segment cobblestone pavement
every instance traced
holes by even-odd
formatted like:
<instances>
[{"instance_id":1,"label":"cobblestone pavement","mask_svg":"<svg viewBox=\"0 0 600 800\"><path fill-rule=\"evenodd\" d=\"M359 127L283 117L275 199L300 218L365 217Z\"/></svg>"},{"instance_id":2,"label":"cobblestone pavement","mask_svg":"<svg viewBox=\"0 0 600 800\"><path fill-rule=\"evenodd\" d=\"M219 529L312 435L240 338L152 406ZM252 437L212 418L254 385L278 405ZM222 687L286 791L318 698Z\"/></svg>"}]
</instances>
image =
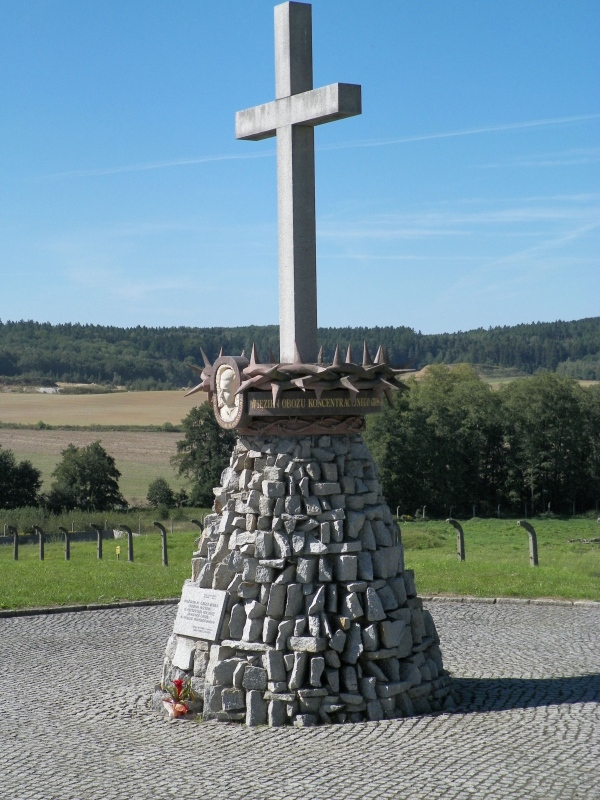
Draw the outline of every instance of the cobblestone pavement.
<instances>
[{"instance_id":1,"label":"cobblestone pavement","mask_svg":"<svg viewBox=\"0 0 600 800\"><path fill-rule=\"evenodd\" d=\"M249 729L244 726L166 720L150 710L149 701L175 614L174 605L0 619L0 799L5 800L158 800L187 797L208 800L392 800L478 799L487 800L598 800L600 790L600 609L582 606L512 605L427 601L439 629L446 666L454 673L463 701L457 712L399 720L302 729Z\"/></svg>"}]
</instances>

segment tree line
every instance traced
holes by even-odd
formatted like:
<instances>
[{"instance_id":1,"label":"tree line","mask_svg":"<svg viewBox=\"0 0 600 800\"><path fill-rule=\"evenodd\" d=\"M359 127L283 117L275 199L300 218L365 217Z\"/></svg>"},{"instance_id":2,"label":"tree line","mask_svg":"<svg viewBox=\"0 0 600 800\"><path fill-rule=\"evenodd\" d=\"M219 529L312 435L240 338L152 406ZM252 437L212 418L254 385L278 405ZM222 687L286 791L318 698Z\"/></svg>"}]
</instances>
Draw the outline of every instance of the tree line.
<instances>
[{"instance_id":1,"label":"tree line","mask_svg":"<svg viewBox=\"0 0 600 800\"><path fill-rule=\"evenodd\" d=\"M411 515L425 504L431 516L470 515L474 505L479 516L494 515L499 504L505 514L579 513L596 508L600 497L600 385L584 388L572 379L547 372L511 382L495 391L468 365L429 367L421 380L409 379L406 390L397 394L391 407L370 418L365 437L380 468L384 494L390 506ZM77 509L95 511L109 510L127 505L117 486L120 474L113 458L96 442L86 447L67 446L54 472L54 481L48 494L40 494L41 474L27 461L17 463L12 451L0 449L0 509L41 504L51 511ZM188 482L187 490L176 495L162 478L149 487L148 500L153 505L185 504L207 507L213 504L213 488L219 485L221 472L228 463L235 436L217 425L210 404L193 408L182 423L183 438L179 441L173 462Z\"/></svg>"},{"instance_id":2,"label":"tree line","mask_svg":"<svg viewBox=\"0 0 600 800\"><path fill-rule=\"evenodd\" d=\"M201 347L212 361L223 347L226 354L249 353L252 343L257 344L261 358L266 361L271 351L276 359L279 351L278 326L261 326L198 328L187 327L153 328L142 326L131 328L74 324L55 325L30 321L0 322L0 381L56 381L124 385L131 389L165 389L192 385L195 379L190 364L202 364ZM339 328L319 328L319 337L326 359L332 359L336 344L351 344L357 358L365 340L373 352L381 344L385 345L393 364L418 369L430 364L459 362L517 369L530 374L539 369L551 370L575 378L600 378L600 316L569 322L536 323L443 334L423 334L407 327Z\"/></svg>"},{"instance_id":3,"label":"tree line","mask_svg":"<svg viewBox=\"0 0 600 800\"><path fill-rule=\"evenodd\" d=\"M370 419L366 438L380 467L384 494L389 504L410 515L423 505L434 516L470 515L474 505L478 515L488 516L496 513L499 504L506 514L572 513L574 507L579 513L597 508L600 497L600 386L583 388L574 380L547 372L506 384L495 391L468 365L449 366L435 365L428 369L422 380L409 379L409 390L396 396L391 407Z\"/></svg>"}]
</instances>

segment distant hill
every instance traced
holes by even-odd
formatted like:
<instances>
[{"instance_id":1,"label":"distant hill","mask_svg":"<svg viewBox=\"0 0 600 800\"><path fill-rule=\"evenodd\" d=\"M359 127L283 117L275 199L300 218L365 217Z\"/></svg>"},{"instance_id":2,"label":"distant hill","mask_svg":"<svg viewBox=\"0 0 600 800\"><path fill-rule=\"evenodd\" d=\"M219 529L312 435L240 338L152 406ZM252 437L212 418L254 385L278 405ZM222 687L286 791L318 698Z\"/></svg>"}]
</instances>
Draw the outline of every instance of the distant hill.
<instances>
[{"instance_id":1,"label":"distant hill","mask_svg":"<svg viewBox=\"0 0 600 800\"><path fill-rule=\"evenodd\" d=\"M158 328L141 327L127 328L74 324L55 325L30 321L0 322L0 382L48 380L71 382L92 382L122 385L135 389L173 388L194 384L194 377L189 364L202 364L201 346L212 361L222 346L226 354L239 354L244 348L248 354L253 342L257 344L260 357L267 361L270 350L278 354L278 327L192 328L188 327ZM406 327L342 328L319 328L319 343L323 345L326 359L332 357L336 343L345 349L351 343L355 359L361 357L365 339L373 356L379 344L385 345L394 364L420 369L431 363L469 363L492 367L513 368L530 374L539 369L546 369L582 379L600 380L600 316L567 322L535 323L443 334L423 334Z\"/></svg>"}]
</instances>

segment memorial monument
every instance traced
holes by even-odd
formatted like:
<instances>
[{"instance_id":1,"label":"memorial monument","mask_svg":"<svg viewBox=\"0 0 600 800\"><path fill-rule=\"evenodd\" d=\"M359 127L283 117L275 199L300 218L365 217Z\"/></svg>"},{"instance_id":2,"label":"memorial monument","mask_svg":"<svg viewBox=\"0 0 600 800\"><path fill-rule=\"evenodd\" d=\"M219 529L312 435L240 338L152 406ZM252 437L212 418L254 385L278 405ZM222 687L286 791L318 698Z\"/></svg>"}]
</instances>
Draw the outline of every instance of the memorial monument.
<instances>
[{"instance_id":1,"label":"memorial monument","mask_svg":"<svg viewBox=\"0 0 600 800\"><path fill-rule=\"evenodd\" d=\"M276 101L237 113L236 138L253 139L277 136L280 316L280 362L262 364L254 346L249 357L220 355L212 365L205 354L200 383L191 392L206 391L220 426L238 432L229 467L225 469L192 564L192 578L185 583L172 634L166 646L161 685L165 690L176 681L188 681L204 718L278 726L286 724L308 725L382 719L440 710L450 704L450 678L444 668L434 621L417 596L413 572L405 569L400 532L381 491L377 467L361 437L366 414L376 412L403 386L381 346L373 359L366 345L357 364L349 347L344 359L337 347L331 363L325 363L317 345L314 126L361 113L361 86L340 83L313 90L312 69L311 5L291 1L275 7Z\"/></svg>"}]
</instances>

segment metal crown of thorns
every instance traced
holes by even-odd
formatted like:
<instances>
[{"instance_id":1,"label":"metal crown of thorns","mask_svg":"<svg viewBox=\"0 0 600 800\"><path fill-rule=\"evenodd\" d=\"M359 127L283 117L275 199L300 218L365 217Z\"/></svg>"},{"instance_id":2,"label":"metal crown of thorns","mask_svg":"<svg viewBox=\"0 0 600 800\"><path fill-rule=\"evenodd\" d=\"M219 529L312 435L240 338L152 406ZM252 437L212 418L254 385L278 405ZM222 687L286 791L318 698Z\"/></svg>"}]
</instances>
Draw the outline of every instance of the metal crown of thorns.
<instances>
[{"instance_id":1,"label":"metal crown of thorns","mask_svg":"<svg viewBox=\"0 0 600 800\"><path fill-rule=\"evenodd\" d=\"M281 392L289 390L313 391L319 400L324 391L347 390L351 404L360 391L371 391L379 395L384 394L390 405L394 391L408 388L397 379L398 375L415 371L410 369L395 369L390 366L385 347L380 345L373 360L364 342L362 364L353 362L351 345L348 346L345 362L341 358L339 345L336 346L332 364L323 363L323 348L320 349L317 364L303 363L297 347L295 347L295 358L292 364L275 363L271 352L271 363L260 363L255 343L248 362L244 350L237 360L243 381L235 394L241 394L250 389L266 391L271 391L275 405ZM190 366L202 379L199 384L187 392L186 396L202 391L208 393L208 400L212 402L214 367L201 347L200 351L204 362L203 370L194 365ZM222 348L215 364L224 354Z\"/></svg>"}]
</instances>

